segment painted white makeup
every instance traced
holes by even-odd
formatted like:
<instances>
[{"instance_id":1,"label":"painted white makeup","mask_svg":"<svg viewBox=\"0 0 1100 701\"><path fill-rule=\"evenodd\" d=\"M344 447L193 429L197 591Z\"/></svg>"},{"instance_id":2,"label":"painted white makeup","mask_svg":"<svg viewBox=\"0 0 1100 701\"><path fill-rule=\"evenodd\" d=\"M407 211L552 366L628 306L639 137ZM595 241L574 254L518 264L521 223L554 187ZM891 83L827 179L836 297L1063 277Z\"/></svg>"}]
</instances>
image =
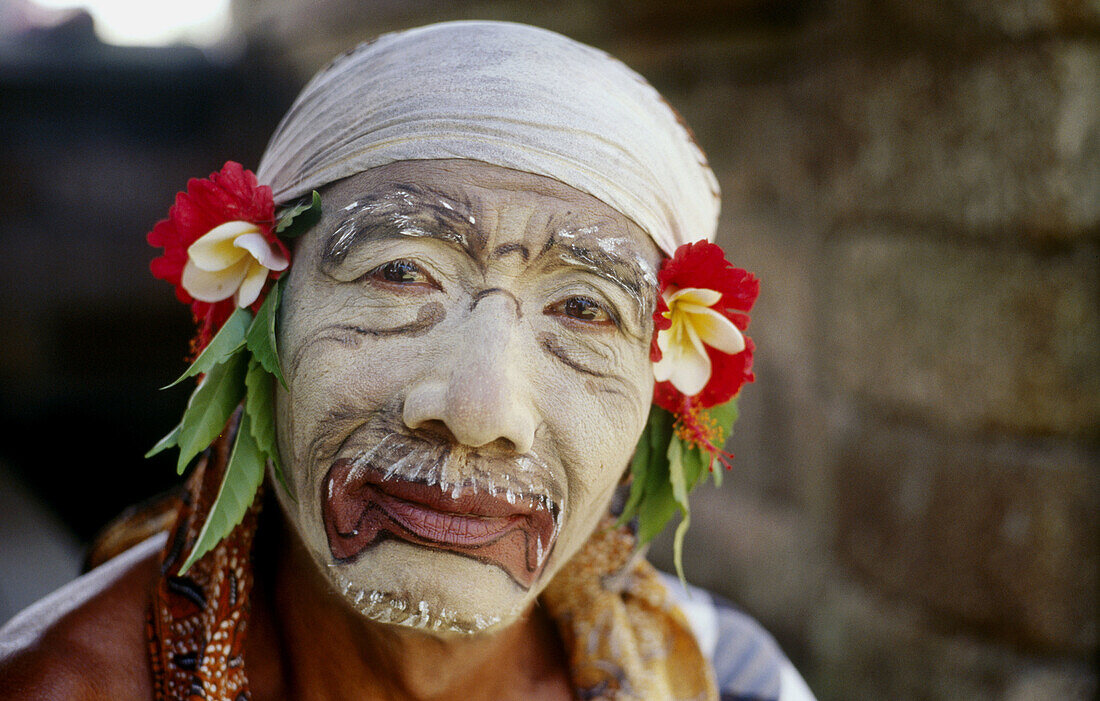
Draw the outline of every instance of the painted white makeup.
<instances>
[{"instance_id":1,"label":"painted white makeup","mask_svg":"<svg viewBox=\"0 0 1100 701\"><path fill-rule=\"evenodd\" d=\"M593 532L623 474L649 410L653 379L648 355L659 251L642 229L600 201L551 179L471 161L404 161L368 171L331 185L322 193L324 218L298 243L280 319L280 350L290 389L276 391L279 444L296 500L277 489L283 513L321 571L347 603L368 619L439 633L473 633L507 625L523 614L553 576Z\"/></svg>"}]
</instances>

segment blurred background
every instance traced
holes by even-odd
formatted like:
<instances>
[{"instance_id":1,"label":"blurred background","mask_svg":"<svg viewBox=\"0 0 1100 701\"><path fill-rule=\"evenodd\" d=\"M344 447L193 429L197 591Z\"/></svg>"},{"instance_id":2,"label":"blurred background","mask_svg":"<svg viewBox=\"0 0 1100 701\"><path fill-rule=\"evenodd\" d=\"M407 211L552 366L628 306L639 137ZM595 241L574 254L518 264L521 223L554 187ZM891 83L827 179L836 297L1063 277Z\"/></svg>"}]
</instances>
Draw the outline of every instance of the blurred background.
<instances>
[{"instance_id":1,"label":"blurred background","mask_svg":"<svg viewBox=\"0 0 1100 701\"><path fill-rule=\"evenodd\" d=\"M270 132L305 80L335 54L380 32L451 18L507 19L550 28L611 52L647 77L686 118L711 160L725 194L719 240L737 264L757 272L764 284L751 331L758 344L757 383L746 388L732 449L738 457L723 489L700 488L684 561L689 579L727 596L772 630L821 699L1090 699L1096 697L1100 433L1100 0L704 0L686 3L642 0L556 2L404 0L196 0L148 3L113 0L0 0L0 622L77 574L84 544L111 516L177 482L170 458L140 458L179 418L188 392L156 390L180 373L191 329L188 313L147 269L155 253L143 240L189 177L204 177L232 158L254 169ZM652 559L670 568L670 542L656 545Z\"/></svg>"}]
</instances>

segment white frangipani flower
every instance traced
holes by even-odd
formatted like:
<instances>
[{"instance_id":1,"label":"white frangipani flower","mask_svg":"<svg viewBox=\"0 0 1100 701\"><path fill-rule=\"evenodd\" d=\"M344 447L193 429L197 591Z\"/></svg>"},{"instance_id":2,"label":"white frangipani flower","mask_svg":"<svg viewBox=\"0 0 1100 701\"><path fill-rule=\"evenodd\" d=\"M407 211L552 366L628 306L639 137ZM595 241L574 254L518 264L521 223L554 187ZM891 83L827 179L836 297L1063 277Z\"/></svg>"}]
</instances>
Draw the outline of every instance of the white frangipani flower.
<instances>
[{"instance_id":1,"label":"white frangipani flower","mask_svg":"<svg viewBox=\"0 0 1100 701\"><path fill-rule=\"evenodd\" d=\"M270 272L286 270L290 262L265 239L259 226L245 221L230 221L216 227L196 240L187 248L188 260L183 269L181 283L183 287L193 298L205 302L214 303L233 296L237 307L248 307L256 301Z\"/></svg>"},{"instance_id":2,"label":"white frangipani flower","mask_svg":"<svg viewBox=\"0 0 1100 701\"><path fill-rule=\"evenodd\" d=\"M698 394L703 390L711 376L711 362L704 346L709 346L728 354L738 353L746 349L742 332L726 317L711 307L721 299L721 292L700 288L686 288L676 289L671 287L663 294L669 309L663 316L671 320L671 327L658 332L656 342L663 356L653 367L655 378L658 382L669 381L680 393L690 397Z\"/></svg>"}]
</instances>

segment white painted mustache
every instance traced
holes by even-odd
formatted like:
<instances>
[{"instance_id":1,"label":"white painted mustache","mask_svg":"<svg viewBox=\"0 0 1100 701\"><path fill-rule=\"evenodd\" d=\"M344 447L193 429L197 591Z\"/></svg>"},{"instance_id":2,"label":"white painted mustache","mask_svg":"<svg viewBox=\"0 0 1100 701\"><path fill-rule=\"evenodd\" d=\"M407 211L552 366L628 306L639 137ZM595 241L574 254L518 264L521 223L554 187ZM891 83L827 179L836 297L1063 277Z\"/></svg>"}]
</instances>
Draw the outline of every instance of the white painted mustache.
<instances>
[{"instance_id":1,"label":"white painted mustache","mask_svg":"<svg viewBox=\"0 0 1100 701\"><path fill-rule=\"evenodd\" d=\"M550 467L533 450L523 454L502 455L482 452L477 449L390 431L384 434L370 446L351 455L351 468L347 481L360 482L366 473L380 474L382 480L396 479L436 486L457 498L459 494L472 491L504 497L511 505L521 501L530 501L553 514L557 524L564 507L564 494ZM378 436L374 430L369 437Z\"/></svg>"}]
</instances>

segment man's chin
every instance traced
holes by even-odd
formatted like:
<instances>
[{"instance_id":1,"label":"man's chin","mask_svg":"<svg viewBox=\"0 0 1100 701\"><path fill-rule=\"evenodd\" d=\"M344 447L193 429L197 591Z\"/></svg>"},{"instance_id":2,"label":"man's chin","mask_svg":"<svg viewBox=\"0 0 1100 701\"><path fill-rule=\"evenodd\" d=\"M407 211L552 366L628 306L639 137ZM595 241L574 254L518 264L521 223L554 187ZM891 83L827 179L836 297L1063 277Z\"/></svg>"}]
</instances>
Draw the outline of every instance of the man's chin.
<instances>
[{"instance_id":1,"label":"man's chin","mask_svg":"<svg viewBox=\"0 0 1100 701\"><path fill-rule=\"evenodd\" d=\"M331 583L347 604L367 619L380 623L405 627L437 635L457 634L471 635L505 627L516 621L534 598L534 591L524 589L499 567L456 554L397 540L387 540L373 545L353 562L328 564L324 569Z\"/></svg>"}]
</instances>

